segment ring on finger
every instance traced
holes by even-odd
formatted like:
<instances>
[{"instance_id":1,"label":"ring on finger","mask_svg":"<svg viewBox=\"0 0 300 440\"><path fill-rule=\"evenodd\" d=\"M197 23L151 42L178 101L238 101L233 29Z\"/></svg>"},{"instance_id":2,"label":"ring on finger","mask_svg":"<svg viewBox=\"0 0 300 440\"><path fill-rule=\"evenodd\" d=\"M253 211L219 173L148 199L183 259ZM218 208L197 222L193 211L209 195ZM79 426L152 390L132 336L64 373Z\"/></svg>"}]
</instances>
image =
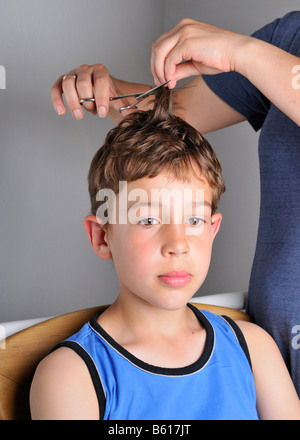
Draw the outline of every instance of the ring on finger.
<instances>
[{"instance_id":1,"label":"ring on finger","mask_svg":"<svg viewBox=\"0 0 300 440\"><path fill-rule=\"evenodd\" d=\"M63 77L62 79L63 81L69 76L73 77L73 78L77 79L77 75L76 74L66 73Z\"/></svg>"}]
</instances>

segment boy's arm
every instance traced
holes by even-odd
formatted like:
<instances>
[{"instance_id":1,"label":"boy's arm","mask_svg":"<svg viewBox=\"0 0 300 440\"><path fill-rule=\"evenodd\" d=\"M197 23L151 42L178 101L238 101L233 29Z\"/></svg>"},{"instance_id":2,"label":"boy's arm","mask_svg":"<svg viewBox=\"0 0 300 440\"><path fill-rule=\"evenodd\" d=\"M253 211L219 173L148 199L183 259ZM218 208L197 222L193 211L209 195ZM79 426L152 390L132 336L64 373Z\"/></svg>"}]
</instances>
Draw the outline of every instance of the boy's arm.
<instances>
[{"instance_id":1,"label":"boy's arm","mask_svg":"<svg viewBox=\"0 0 300 440\"><path fill-rule=\"evenodd\" d=\"M255 382L257 398L257 408L260 419L265 420L300 420L300 402L288 371L277 346L269 334L255 324L243 321L236 321L241 329L245 337L250 354Z\"/></svg>"},{"instance_id":2,"label":"boy's arm","mask_svg":"<svg viewBox=\"0 0 300 440\"><path fill-rule=\"evenodd\" d=\"M30 393L30 402L31 416L33 420L94 420L99 419L99 407L96 393L87 368L83 360L72 350L65 347L58 349L43 359L38 366L32 382Z\"/></svg>"}]
</instances>

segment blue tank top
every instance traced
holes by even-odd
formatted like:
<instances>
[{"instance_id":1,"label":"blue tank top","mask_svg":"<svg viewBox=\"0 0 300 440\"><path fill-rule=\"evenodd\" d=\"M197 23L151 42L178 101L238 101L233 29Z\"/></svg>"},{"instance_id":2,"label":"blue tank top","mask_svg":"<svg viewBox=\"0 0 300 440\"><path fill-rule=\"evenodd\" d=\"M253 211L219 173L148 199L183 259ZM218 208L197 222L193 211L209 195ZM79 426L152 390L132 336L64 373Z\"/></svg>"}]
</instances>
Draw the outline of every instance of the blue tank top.
<instances>
[{"instance_id":1,"label":"blue tank top","mask_svg":"<svg viewBox=\"0 0 300 440\"><path fill-rule=\"evenodd\" d=\"M245 340L239 327L229 318L218 316L207 311L201 311L189 304L207 333L205 348L199 359L191 365L180 368L164 368L147 364L134 356L112 339L98 323L96 317L84 325L79 332L56 347L66 346L75 350L85 362L89 370L98 398L100 419L111 420L222 420L257 419L255 388L250 359Z\"/></svg>"}]
</instances>

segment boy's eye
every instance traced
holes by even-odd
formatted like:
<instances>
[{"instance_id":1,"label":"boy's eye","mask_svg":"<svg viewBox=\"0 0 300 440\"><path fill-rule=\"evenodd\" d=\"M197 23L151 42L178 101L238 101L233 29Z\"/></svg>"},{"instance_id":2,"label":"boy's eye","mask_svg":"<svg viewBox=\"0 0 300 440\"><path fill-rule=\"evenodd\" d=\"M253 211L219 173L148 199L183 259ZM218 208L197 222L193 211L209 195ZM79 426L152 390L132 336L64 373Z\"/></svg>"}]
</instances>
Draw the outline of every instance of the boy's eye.
<instances>
[{"instance_id":1,"label":"boy's eye","mask_svg":"<svg viewBox=\"0 0 300 440\"><path fill-rule=\"evenodd\" d=\"M189 226L198 226L203 224L204 223L204 219L203 218L195 217L191 217L187 219L186 219L185 223Z\"/></svg>"},{"instance_id":2,"label":"boy's eye","mask_svg":"<svg viewBox=\"0 0 300 440\"><path fill-rule=\"evenodd\" d=\"M159 224L159 221L156 219L152 217L149 217L139 220L139 224L141 224L145 226L150 226Z\"/></svg>"}]
</instances>

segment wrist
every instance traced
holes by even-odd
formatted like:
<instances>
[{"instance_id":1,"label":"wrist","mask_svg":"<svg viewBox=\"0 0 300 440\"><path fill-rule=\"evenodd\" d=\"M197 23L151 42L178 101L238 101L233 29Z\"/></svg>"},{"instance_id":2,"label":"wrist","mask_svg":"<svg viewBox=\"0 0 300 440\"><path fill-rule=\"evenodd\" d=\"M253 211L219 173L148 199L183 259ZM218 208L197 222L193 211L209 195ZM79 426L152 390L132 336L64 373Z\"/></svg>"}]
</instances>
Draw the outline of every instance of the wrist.
<instances>
[{"instance_id":1,"label":"wrist","mask_svg":"<svg viewBox=\"0 0 300 440\"><path fill-rule=\"evenodd\" d=\"M232 70L241 74L246 77L248 77L249 71L253 66L257 59L257 52L258 54L260 44L264 42L253 37L243 35L239 35L236 42L235 46L233 50L233 55L231 69Z\"/></svg>"}]
</instances>

